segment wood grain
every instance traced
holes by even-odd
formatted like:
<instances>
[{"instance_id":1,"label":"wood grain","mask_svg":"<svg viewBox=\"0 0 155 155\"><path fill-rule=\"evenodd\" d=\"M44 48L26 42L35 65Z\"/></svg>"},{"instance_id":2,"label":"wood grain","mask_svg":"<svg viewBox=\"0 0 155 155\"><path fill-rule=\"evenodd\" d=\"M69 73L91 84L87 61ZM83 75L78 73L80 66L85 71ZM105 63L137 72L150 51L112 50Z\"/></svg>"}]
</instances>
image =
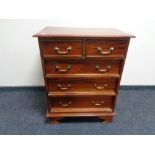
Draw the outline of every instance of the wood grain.
<instances>
[{"instance_id":1,"label":"wood grain","mask_svg":"<svg viewBox=\"0 0 155 155\"><path fill-rule=\"evenodd\" d=\"M65 98L66 97L56 98L50 98L51 110L49 111L54 112L102 112L112 112L113 97L109 96L110 97L105 96L101 96L99 97L83 97L79 98L75 97Z\"/></svg>"},{"instance_id":2,"label":"wood grain","mask_svg":"<svg viewBox=\"0 0 155 155\"><path fill-rule=\"evenodd\" d=\"M111 28L78 28L56 27L47 27L45 28L33 36L34 37L46 37L44 38L53 37L60 37L58 38L65 37L72 37L70 38L77 37L112 37L119 38L117 37L126 38L132 38L136 36L131 35L117 29Z\"/></svg>"},{"instance_id":3,"label":"wood grain","mask_svg":"<svg viewBox=\"0 0 155 155\"><path fill-rule=\"evenodd\" d=\"M82 91L84 92L79 91L73 92L74 91L70 92L69 91L67 92L50 92L49 91L48 96L55 97L63 97L67 96L65 97L70 96L80 96L78 97L83 96L104 96L102 95L109 96L115 96L116 94L114 91L110 90L105 91L105 89L103 92L103 90L99 92L97 91L84 91L86 92Z\"/></svg>"},{"instance_id":4,"label":"wood grain","mask_svg":"<svg viewBox=\"0 0 155 155\"><path fill-rule=\"evenodd\" d=\"M58 41L53 40L49 41L40 41L40 45L41 49L42 52L44 57L59 57L57 58L62 57L82 57L83 53L83 41L81 40L71 41L73 40L67 40L67 39L63 41L61 40L56 40ZM68 49L70 46L71 50L67 53L67 47ZM59 52L54 49L57 48L59 49ZM67 54L60 54L62 53L66 53Z\"/></svg>"},{"instance_id":5,"label":"wood grain","mask_svg":"<svg viewBox=\"0 0 155 155\"><path fill-rule=\"evenodd\" d=\"M111 41L104 39L106 40L88 40L86 44L86 57L107 57L109 58L114 57L118 57L122 58L125 57L126 53L126 49L125 51L128 41L124 40L126 41L117 41L109 40ZM115 49L110 53L109 51L110 47L111 48ZM99 47L104 53L102 54L103 53L97 50ZM103 54L105 53L109 53L110 54Z\"/></svg>"},{"instance_id":6,"label":"wood grain","mask_svg":"<svg viewBox=\"0 0 155 155\"><path fill-rule=\"evenodd\" d=\"M111 90L115 91L116 89L117 83L117 79L105 79L101 78L95 79L88 78L90 79L76 79L70 78L66 79L58 78L56 79L48 80L49 92L64 92L73 91L71 92L80 91L80 92L87 91L97 91L99 92L103 90Z\"/></svg>"},{"instance_id":7,"label":"wood grain","mask_svg":"<svg viewBox=\"0 0 155 155\"><path fill-rule=\"evenodd\" d=\"M46 74L50 75L51 74L106 74L106 73L110 74L114 74L119 75L120 73L120 69L122 62L118 60L113 61L111 60L106 60L98 61L100 60L86 61L81 61L73 60L75 61L70 60L64 61L66 60L52 60L54 61L50 61L46 63L45 64L45 70ZM68 70L65 72L61 72L58 70L56 70L56 66L59 66L61 70ZM100 70L108 70L104 72L100 72ZM97 65L99 68L98 70L96 67ZM70 69L66 69L69 67L70 65ZM108 66L110 66L109 70L108 67Z\"/></svg>"}]
</instances>

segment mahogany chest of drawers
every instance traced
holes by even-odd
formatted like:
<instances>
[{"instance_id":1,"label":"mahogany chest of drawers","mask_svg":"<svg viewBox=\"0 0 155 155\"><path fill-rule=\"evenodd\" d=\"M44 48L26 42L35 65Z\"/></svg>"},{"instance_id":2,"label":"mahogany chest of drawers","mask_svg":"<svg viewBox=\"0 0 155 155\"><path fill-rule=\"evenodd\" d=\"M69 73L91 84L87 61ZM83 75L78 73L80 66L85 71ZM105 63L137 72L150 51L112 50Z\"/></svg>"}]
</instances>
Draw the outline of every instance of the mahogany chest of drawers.
<instances>
[{"instance_id":1,"label":"mahogany chest of drawers","mask_svg":"<svg viewBox=\"0 0 155 155\"><path fill-rule=\"evenodd\" d=\"M50 119L52 123L57 123L60 118L67 117L81 117L79 116L89 117L96 116L103 120L107 122L111 122L115 114L114 110L121 78L122 73L130 39L135 36L133 36L118 30L114 29L106 29L84 28L73 28L51 27L46 27L40 32L34 35L34 37L38 37L41 58L44 77L46 92L47 96L48 106L46 117Z\"/></svg>"}]
</instances>

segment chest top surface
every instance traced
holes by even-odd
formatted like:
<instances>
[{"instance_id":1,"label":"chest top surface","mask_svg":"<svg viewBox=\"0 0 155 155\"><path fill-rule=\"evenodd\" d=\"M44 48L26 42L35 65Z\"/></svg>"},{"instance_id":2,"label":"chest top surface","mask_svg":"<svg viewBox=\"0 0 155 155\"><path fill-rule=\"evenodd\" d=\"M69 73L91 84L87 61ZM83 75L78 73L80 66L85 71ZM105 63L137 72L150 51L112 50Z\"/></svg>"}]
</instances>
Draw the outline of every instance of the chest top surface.
<instances>
[{"instance_id":1,"label":"chest top surface","mask_svg":"<svg viewBox=\"0 0 155 155\"><path fill-rule=\"evenodd\" d=\"M77 28L61 27L45 27L44 29L34 35L33 37L109 37L126 38L133 38L136 36L131 35L119 30L112 28Z\"/></svg>"}]
</instances>

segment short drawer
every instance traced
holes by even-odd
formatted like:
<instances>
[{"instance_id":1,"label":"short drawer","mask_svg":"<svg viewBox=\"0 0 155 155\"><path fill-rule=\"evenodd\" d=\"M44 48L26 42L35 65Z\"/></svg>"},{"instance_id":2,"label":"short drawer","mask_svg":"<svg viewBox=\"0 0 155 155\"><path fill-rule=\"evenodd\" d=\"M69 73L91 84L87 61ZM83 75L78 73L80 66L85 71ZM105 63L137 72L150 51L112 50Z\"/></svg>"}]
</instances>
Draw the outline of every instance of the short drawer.
<instances>
[{"instance_id":1,"label":"short drawer","mask_svg":"<svg viewBox=\"0 0 155 155\"><path fill-rule=\"evenodd\" d=\"M46 58L51 57L82 57L83 53L83 41L81 40L73 41L75 40L64 40L66 41L58 40L53 40L51 41L40 41L40 47L44 57Z\"/></svg>"},{"instance_id":2,"label":"short drawer","mask_svg":"<svg viewBox=\"0 0 155 155\"><path fill-rule=\"evenodd\" d=\"M76 79L63 79L60 78L56 79L48 80L48 84L49 92L79 92L96 91L109 90L115 91L116 89L117 84L118 80L116 79Z\"/></svg>"},{"instance_id":3,"label":"short drawer","mask_svg":"<svg viewBox=\"0 0 155 155\"><path fill-rule=\"evenodd\" d=\"M128 42L126 41L104 40L88 40L86 43L86 56L89 57L124 57L126 55L126 51L128 44Z\"/></svg>"},{"instance_id":4,"label":"short drawer","mask_svg":"<svg viewBox=\"0 0 155 155\"><path fill-rule=\"evenodd\" d=\"M49 99L50 105L50 112L112 112L113 104L113 97L107 97L102 96L98 97L79 97L81 98L76 97L72 97L64 98L65 97L59 98L51 98Z\"/></svg>"},{"instance_id":5,"label":"short drawer","mask_svg":"<svg viewBox=\"0 0 155 155\"><path fill-rule=\"evenodd\" d=\"M73 61L57 60L53 60L55 61L47 62L45 64L45 69L46 75L55 74L115 74L119 75L120 74L120 70L122 63L122 61L120 60L106 60L100 61L102 60L84 61Z\"/></svg>"}]
</instances>

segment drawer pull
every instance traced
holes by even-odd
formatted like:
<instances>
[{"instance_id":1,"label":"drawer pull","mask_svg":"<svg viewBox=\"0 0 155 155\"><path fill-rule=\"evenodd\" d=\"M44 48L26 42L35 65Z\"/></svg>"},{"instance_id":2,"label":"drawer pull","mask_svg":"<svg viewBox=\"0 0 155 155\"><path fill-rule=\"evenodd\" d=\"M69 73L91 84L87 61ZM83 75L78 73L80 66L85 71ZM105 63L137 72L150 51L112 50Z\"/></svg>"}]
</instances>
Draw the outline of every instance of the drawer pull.
<instances>
[{"instance_id":1,"label":"drawer pull","mask_svg":"<svg viewBox=\"0 0 155 155\"><path fill-rule=\"evenodd\" d=\"M67 87L64 87L60 84L58 84L57 87L61 90L68 90L71 86L71 84L68 84Z\"/></svg>"},{"instance_id":2,"label":"drawer pull","mask_svg":"<svg viewBox=\"0 0 155 155\"><path fill-rule=\"evenodd\" d=\"M61 100L59 103L62 107L66 107L70 105L72 102L70 101L67 103L63 103Z\"/></svg>"},{"instance_id":3,"label":"drawer pull","mask_svg":"<svg viewBox=\"0 0 155 155\"><path fill-rule=\"evenodd\" d=\"M100 106L104 104L104 101L98 102L92 101L92 104L95 106Z\"/></svg>"},{"instance_id":4,"label":"drawer pull","mask_svg":"<svg viewBox=\"0 0 155 155\"><path fill-rule=\"evenodd\" d=\"M99 90L103 90L104 88L108 86L109 85L105 84L102 86L98 86L95 82L94 87Z\"/></svg>"},{"instance_id":5,"label":"drawer pull","mask_svg":"<svg viewBox=\"0 0 155 155\"><path fill-rule=\"evenodd\" d=\"M71 65L69 65L65 68L67 69L61 69L61 67L57 65L56 65L55 69L56 67L56 71L63 73L67 72L71 69Z\"/></svg>"},{"instance_id":6,"label":"drawer pull","mask_svg":"<svg viewBox=\"0 0 155 155\"><path fill-rule=\"evenodd\" d=\"M103 51L101 47L97 47L97 50L100 54L105 55L111 54L114 50L114 47L110 47L108 51L106 52Z\"/></svg>"},{"instance_id":7,"label":"drawer pull","mask_svg":"<svg viewBox=\"0 0 155 155\"><path fill-rule=\"evenodd\" d=\"M111 68L111 66L109 65L105 68L107 69L103 69L99 67L101 66L97 65L96 64L96 68L98 72L102 72L103 73L108 72Z\"/></svg>"},{"instance_id":8,"label":"drawer pull","mask_svg":"<svg viewBox=\"0 0 155 155\"><path fill-rule=\"evenodd\" d=\"M67 49L66 47L66 51L61 51L60 52L59 47L54 47L54 51L61 55L63 55L67 54L71 51L72 47L70 45Z\"/></svg>"}]
</instances>

